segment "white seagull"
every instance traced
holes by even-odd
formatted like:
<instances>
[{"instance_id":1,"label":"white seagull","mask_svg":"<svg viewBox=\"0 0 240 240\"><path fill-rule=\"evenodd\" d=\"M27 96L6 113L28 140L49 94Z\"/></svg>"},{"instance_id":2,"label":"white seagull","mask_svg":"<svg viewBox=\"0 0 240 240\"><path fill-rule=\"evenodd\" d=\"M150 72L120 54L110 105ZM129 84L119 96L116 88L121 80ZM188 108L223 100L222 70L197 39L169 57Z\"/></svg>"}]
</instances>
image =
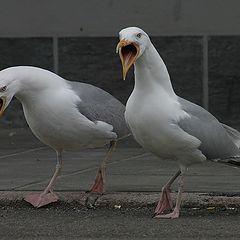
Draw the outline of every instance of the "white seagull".
<instances>
[{"instance_id":1,"label":"white seagull","mask_svg":"<svg viewBox=\"0 0 240 240\"><path fill-rule=\"evenodd\" d=\"M222 124L211 114L203 108L176 95L173 89L167 69L162 59L150 40L149 36L142 30L136 27L129 27L120 31L119 36L120 41L117 46L117 52L119 52L123 69L123 78L125 79L127 72L134 63L135 84L134 89L127 102L125 116L126 121L134 137L141 146L163 159L175 161L179 165L179 169L176 174L172 177L162 189L162 193L155 211L155 217L160 218L175 218L179 217L180 206L183 187L183 181L186 170L191 165L209 160L239 166L240 164L240 133L236 130L226 125ZM170 196L170 189L171 185L178 176L180 176L179 187L175 209L169 214L165 210L173 208Z\"/></svg>"},{"instance_id":2,"label":"white seagull","mask_svg":"<svg viewBox=\"0 0 240 240\"><path fill-rule=\"evenodd\" d=\"M117 140L129 135L129 131L125 123L124 116L125 106L110 94L101 89L91 85L84 83L68 81L49 71L35 67L25 66L19 66L17 67L11 67L0 71L0 116L4 112L14 96L22 103L24 114L27 122L34 135L41 141L55 150L57 154L57 160L56 169L48 185L42 193L31 194L25 197L25 200L34 206L39 207L58 200L58 196L53 192L52 187L55 180L59 174L62 166L62 151L78 151L85 148L89 148L100 147L110 143L110 147L105 159L102 161L93 186L90 191L93 193L103 193L105 189L105 177L106 163L114 148Z\"/></svg>"}]
</instances>

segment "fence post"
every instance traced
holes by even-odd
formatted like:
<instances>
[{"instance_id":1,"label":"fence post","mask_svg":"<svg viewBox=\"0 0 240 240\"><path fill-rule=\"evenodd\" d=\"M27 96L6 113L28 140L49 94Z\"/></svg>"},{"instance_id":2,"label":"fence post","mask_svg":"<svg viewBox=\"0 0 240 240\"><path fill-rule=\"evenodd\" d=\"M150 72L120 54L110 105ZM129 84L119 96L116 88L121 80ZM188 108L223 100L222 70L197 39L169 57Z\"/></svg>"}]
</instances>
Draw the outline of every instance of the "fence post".
<instances>
[{"instance_id":1,"label":"fence post","mask_svg":"<svg viewBox=\"0 0 240 240\"><path fill-rule=\"evenodd\" d=\"M53 37L53 69L54 73L58 74L59 70L59 63L58 48L58 37Z\"/></svg>"},{"instance_id":2,"label":"fence post","mask_svg":"<svg viewBox=\"0 0 240 240\"><path fill-rule=\"evenodd\" d=\"M209 108L209 96L208 73L208 36L206 35L204 35L202 40L203 44L203 77L202 81L203 87L202 86L203 92L203 106L207 111Z\"/></svg>"}]
</instances>

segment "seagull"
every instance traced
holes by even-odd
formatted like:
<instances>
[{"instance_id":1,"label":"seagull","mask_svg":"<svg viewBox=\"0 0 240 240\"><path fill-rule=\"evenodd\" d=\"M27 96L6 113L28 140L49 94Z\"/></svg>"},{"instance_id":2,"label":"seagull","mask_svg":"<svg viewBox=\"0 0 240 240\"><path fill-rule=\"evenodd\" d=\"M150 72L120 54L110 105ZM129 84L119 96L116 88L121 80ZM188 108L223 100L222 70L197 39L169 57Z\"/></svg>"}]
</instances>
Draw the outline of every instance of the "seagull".
<instances>
[{"instance_id":1,"label":"seagull","mask_svg":"<svg viewBox=\"0 0 240 240\"><path fill-rule=\"evenodd\" d=\"M176 95L173 89L167 68L159 54L152 43L148 35L141 29L137 27L128 27L119 32L119 42L116 49L121 59L124 81L131 66L134 65L134 73L135 83L134 88L126 104L125 119L136 141L144 148L162 159L175 161L179 168L175 175L164 186L154 214L154 218L168 218L173 219L179 217L181 200L183 189L184 178L187 168L191 165L209 161L228 164L240 167L240 133L236 130L226 125L219 122L213 115L203 108ZM170 188L172 184L178 177L180 178L176 203L174 210L171 199Z\"/></svg>"},{"instance_id":2,"label":"seagull","mask_svg":"<svg viewBox=\"0 0 240 240\"><path fill-rule=\"evenodd\" d=\"M86 148L90 148L101 147L109 144L109 148L106 156L99 168L94 184L91 189L90 193L102 194L105 190L105 184L106 164L111 155L114 150L117 140L121 139L129 135L129 130L125 122L124 117L125 106L110 94L99 88L85 83L68 81L50 71L35 67L29 66L17 66L4 69L0 73L0 115L2 115L14 96L21 102L26 120L33 134L41 141L56 151L57 159L56 169L49 183L43 192L27 195L24 199L35 207L39 208L52 202L56 202L59 198L53 191L53 185L62 167L62 155L63 151L79 151Z\"/></svg>"}]
</instances>

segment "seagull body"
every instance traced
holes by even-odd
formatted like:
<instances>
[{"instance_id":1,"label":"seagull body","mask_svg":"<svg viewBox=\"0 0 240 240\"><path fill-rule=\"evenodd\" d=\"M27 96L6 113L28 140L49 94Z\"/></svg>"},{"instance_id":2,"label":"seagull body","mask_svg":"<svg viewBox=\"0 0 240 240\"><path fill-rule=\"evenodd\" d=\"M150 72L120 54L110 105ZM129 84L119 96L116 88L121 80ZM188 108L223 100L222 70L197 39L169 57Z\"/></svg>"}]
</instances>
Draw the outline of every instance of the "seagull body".
<instances>
[{"instance_id":1,"label":"seagull body","mask_svg":"<svg viewBox=\"0 0 240 240\"><path fill-rule=\"evenodd\" d=\"M0 73L0 95L1 103L0 114L6 109L14 95L22 103L24 114L29 127L37 138L47 145L56 150L58 158L57 161L57 176L61 167L62 151L78 151L85 148L89 148L100 147L113 142L128 135L128 129L124 120L124 113L125 107L115 98L103 90L88 84L68 81L49 71L34 67L22 66L3 69ZM48 203L51 199L44 200L43 196L51 197L52 192L51 188L52 182L50 185L40 197L37 195L30 196L27 200L35 206L39 207ZM105 161L100 168L96 180L95 185L92 189L93 192L102 192L104 187L105 171ZM53 202L57 197L53 194L52 198Z\"/></svg>"},{"instance_id":2,"label":"seagull body","mask_svg":"<svg viewBox=\"0 0 240 240\"><path fill-rule=\"evenodd\" d=\"M162 59L144 31L136 27L132 27L121 30L119 34L120 41L117 47L123 66L123 77L134 63L135 85L133 91L127 102L125 116L126 121L130 128L133 135L139 144L162 159L176 161L180 169L169 181L163 188L162 195L155 211L156 217L163 218L177 218L179 214L183 183L183 177L185 172L188 167L194 164L204 162L208 160L236 165L240 165L240 153L239 149L240 133L236 130L226 125L222 124L211 114L201 107L184 99L177 96L173 90L167 69ZM169 214L164 214L165 209L172 208L172 203L170 197L170 187L173 182L180 174L181 176L176 206L173 212Z\"/></svg>"},{"instance_id":3,"label":"seagull body","mask_svg":"<svg viewBox=\"0 0 240 240\"><path fill-rule=\"evenodd\" d=\"M84 148L98 147L106 145L109 141L117 139L117 135L113 130L113 126L102 121L94 122L89 119L83 114L81 113L81 109L78 109L78 104L80 105L82 101L80 92L76 93L71 82L63 81L59 81L57 87L50 88L46 91L38 96L33 92L28 91L23 94L16 94L16 96L22 103L25 116L28 123L33 132L41 141L55 149L63 149L67 151L75 151ZM94 86L82 83L75 84L83 91Z\"/></svg>"}]
</instances>

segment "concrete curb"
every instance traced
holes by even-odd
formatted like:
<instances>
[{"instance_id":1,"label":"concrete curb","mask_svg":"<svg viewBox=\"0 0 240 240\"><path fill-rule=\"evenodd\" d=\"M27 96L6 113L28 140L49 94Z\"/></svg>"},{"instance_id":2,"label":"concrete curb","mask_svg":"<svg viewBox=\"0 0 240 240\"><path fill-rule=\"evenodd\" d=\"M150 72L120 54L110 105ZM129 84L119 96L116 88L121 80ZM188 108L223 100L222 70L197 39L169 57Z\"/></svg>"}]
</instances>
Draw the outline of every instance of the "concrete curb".
<instances>
[{"instance_id":1,"label":"concrete curb","mask_svg":"<svg viewBox=\"0 0 240 240\"><path fill-rule=\"evenodd\" d=\"M116 192L114 193L107 193L99 197L96 206L105 206L118 208L125 207L133 207L154 206L157 202L159 198L160 194L155 192ZM210 207L216 208L219 207L232 208L230 207L240 208L240 195L234 194L223 194L213 193L215 194L207 193L184 193L183 198L182 206L185 207L195 208ZM57 192L61 202L66 203L75 203L79 205L84 205L88 194L84 192ZM0 191L0 204L13 204L17 201L24 201L23 197L30 192L24 191ZM176 193L172 193L173 201L176 197Z\"/></svg>"}]
</instances>

